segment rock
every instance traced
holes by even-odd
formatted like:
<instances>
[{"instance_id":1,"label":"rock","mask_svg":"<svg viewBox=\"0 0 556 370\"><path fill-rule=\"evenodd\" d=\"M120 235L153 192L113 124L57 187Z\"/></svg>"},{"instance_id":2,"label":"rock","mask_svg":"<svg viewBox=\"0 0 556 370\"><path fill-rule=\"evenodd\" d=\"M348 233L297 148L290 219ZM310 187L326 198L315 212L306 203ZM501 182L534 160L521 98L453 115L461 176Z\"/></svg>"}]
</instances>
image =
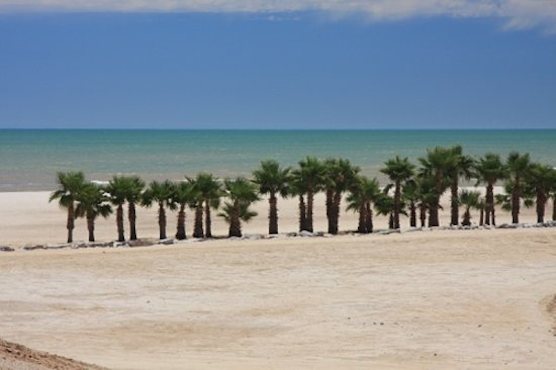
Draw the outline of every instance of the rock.
<instances>
[{"instance_id":1,"label":"rock","mask_svg":"<svg viewBox=\"0 0 556 370\"><path fill-rule=\"evenodd\" d=\"M302 237L313 237L314 235L315 234L309 231L303 230L301 231L300 231L298 235Z\"/></svg>"},{"instance_id":2,"label":"rock","mask_svg":"<svg viewBox=\"0 0 556 370\"><path fill-rule=\"evenodd\" d=\"M244 239L249 240L259 240L264 239L263 235L261 234L249 234L244 236Z\"/></svg>"},{"instance_id":3,"label":"rock","mask_svg":"<svg viewBox=\"0 0 556 370\"><path fill-rule=\"evenodd\" d=\"M161 240L160 239L159 244L164 245L173 245L174 243L174 239L164 239L166 240Z\"/></svg>"},{"instance_id":4,"label":"rock","mask_svg":"<svg viewBox=\"0 0 556 370\"><path fill-rule=\"evenodd\" d=\"M14 250L14 248L7 246L0 246L0 251L7 252L13 252Z\"/></svg>"},{"instance_id":5,"label":"rock","mask_svg":"<svg viewBox=\"0 0 556 370\"><path fill-rule=\"evenodd\" d=\"M319 237L324 237L325 235L325 233L321 231L319 232L317 232L312 235Z\"/></svg>"},{"instance_id":6,"label":"rock","mask_svg":"<svg viewBox=\"0 0 556 370\"><path fill-rule=\"evenodd\" d=\"M290 232L285 235L289 237L295 237L299 235L295 232Z\"/></svg>"},{"instance_id":7,"label":"rock","mask_svg":"<svg viewBox=\"0 0 556 370\"><path fill-rule=\"evenodd\" d=\"M136 240L131 240L127 242L128 246L131 247L141 247L152 246L158 243L157 242L155 239L138 239Z\"/></svg>"},{"instance_id":8,"label":"rock","mask_svg":"<svg viewBox=\"0 0 556 370\"><path fill-rule=\"evenodd\" d=\"M22 248L25 250L31 251L30 250L46 249L46 246L42 245L27 245Z\"/></svg>"}]
</instances>

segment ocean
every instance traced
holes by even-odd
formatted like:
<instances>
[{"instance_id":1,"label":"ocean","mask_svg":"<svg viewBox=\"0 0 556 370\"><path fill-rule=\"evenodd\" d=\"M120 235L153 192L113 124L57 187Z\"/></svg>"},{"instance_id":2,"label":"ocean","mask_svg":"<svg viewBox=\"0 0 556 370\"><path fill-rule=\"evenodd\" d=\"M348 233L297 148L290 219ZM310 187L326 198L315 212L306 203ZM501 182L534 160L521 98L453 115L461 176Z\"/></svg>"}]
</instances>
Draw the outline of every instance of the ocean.
<instances>
[{"instance_id":1,"label":"ocean","mask_svg":"<svg viewBox=\"0 0 556 370\"><path fill-rule=\"evenodd\" d=\"M556 130L409 130L405 131L303 130L298 131L236 130L0 130L0 191L52 190L55 185L55 175L56 171L83 170L89 179L103 181L115 174L138 174L147 180L168 178L174 180L183 179L185 175L192 176L201 171L208 171L222 177L241 175L249 175L261 160L273 158L285 165L294 165L305 156L310 155L322 158L333 157L347 157L367 175L381 177L379 171L384 161L396 155L406 156L415 161L426 153L426 149L436 146L462 145L466 153L477 156L491 151L505 156L511 151L529 152L534 160L556 166Z\"/></svg>"}]
</instances>

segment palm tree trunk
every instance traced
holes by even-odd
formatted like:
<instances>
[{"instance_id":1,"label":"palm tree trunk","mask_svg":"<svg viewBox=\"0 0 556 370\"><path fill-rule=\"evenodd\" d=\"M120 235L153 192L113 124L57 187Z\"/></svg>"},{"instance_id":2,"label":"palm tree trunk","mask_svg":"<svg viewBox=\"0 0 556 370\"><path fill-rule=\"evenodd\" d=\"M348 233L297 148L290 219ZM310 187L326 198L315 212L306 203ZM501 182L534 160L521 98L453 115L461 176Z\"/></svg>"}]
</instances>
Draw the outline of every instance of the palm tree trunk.
<instances>
[{"instance_id":1,"label":"palm tree trunk","mask_svg":"<svg viewBox=\"0 0 556 370\"><path fill-rule=\"evenodd\" d=\"M394 217L394 212L390 212L389 215L389 229L394 229L395 224Z\"/></svg>"},{"instance_id":2,"label":"palm tree trunk","mask_svg":"<svg viewBox=\"0 0 556 370\"><path fill-rule=\"evenodd\" d=\"M159 236L160 240L166 239L167 238L166 233L166 214L165 209L163 204L161 203L159 206L158 219L159 217Z\"/></svg>"},{"instance_id":3,"label":"palm tree trunk","mask_svg":"<svg viewBox=\"0 0 556 370\"><path fill-rule=\"evenodd\" d=\"M458 194L459 180L458 176L454 176L452 180L451 189L451 225L456 227L459 223L459 196Z\"/></svg>"},{"instance_id":4,"label":"palm tree trunk","mask_svg":"<svg viewBox=\"0 0 556 370\"><path fill-rule=\"evenodd\" d=\"M340 206L341 208L341 198L342 196L340 192L336 192L333 198L333 202L331 212L332 225L331 223L332 228L329 227L329 233L333 234L334 235L338 234L339 230Z\"/></svg>"},{"instance_id":5,"label":"palm tree trunk","mask_svg":"<svg viewBox=\"0 0 556 370\"><path fill-rule=\"evenodd\" d=\"M481 208L480 211L480 216L479 225L482 226L484 225L484 215L485 211L484 208Z\"/></svg>"},{"instance_id":6,"label":"palm tree trunk","mask_svg":"<svg viewBox=\"0 0 556 370\"><path fill-rule=\"evenodd\" d=\"M303 231L306 230L306 208L303 194L299 194L299 231Z\"/></svg>"},{"instance_id":7,"label":"palm tree trunk","mask_svg":"<svg viewBox=\"0 0 556 370\"><path fill-rule=\"evenodd\" d=\"M420 217L420 221L421 227L425 227L426 225L426 212L427 210L425 205L421 203L419 206Z\"/></svg>"},{"instance_id":8,"label":"palm tree trunk","mask_svg":"<svg viewBox=\"0 0 556 370\"><path fill-rule=\"evenodd\" d=\"M438 227L439 225L439 199L440 197L438 196L431 205L429 209L429 222L428 226L431 227Z\"/></svg>"},{"instance_id":9,"label":"palm tree trunk","mask_svg":"<svg viewBox=\"0 0 556 370\"><path fill-rule=\"evenodd\" d=\"M240 237L242 236L240 219L239 218L239 205L235 203L233 212L230 218L229 233L229 237Z\"/></svg>"},{"instance_id":10,"label":"palm tree trunk","mask_svg":"<svg viewBox=\"0 0 556 370\"><path fill-rule=\"evenodd\" d=\"M358 233L364 234L367 233L366 220L367 216L366 215L366 204L362 202L359 208L358 228L358 230L357 228Z\"/></svg>"},{"instance_id":11,"label":"palm tree trunk","mask_svg":"<svg viewBox=\"0 0 556 370\"><path fill-rule=\"evenodd\" d=\"M366 206L365 204L366 210L366 220L365 224L367 233L372 233L374 225L373 224L373 213L370 202L366 202Z\"/></svg>"},{"instance_id":12,"label":"palm tree trunk","mask_svg":"<svg viewBox=\"0 0 556 370\"><path fill-rule=\"evenodd\" d=\"M326 213L328 224L328 233L333 234L333 230L334 228L333 224L334 202L333 197L334 199L334 191L331 189L327 189L326 192Z\"/></svg>"},{"instance_id":13,"label":"palm tree trunk","mask_svg":"<svg viewBox=\"0 0 556 370\"><path fill-rule=\"evenodd\" d=\"M512 223L515 224L519 223L520 203L520 194L521 192L519 186L519 177L515 178L514 186L512 190L511 199L511 207L512 219Z\"/></svg>"},{"instance_id":14,"label":"palm tree trunk","mask_svg":"<svg viewBox=\"0 0 556 370\"><path fill-rule=\"evenodd\" d=\"M410 227L416 227L417 223L416 216L416 206L414 200L410 201Z\"/></svg>"},{"instance_id":15,"label":"palm tree trunk","mask_svg":"<svg viewBox=\"0 0 556 370\"><path fill-rule=\"evenodd\" d=\"M75 217L74 202L71 202L68 207L67 222L67 228L68 232L67 237L67 243L72 243L73 241L73 232L75 220Z\"/></svg>"},{"instance_id":16,"label":"palm tree trunk","mask_svg":"<svg viewBox=\"0 0 556 370\"><path fill-rule=\"evenodd\" d=\"M485 201L486 205L485 216L485 224L490 226L491 222L491 215L494 219L494 201L493 188L493 184L489 183L486 188L486 196ZM493 220L493 224L494 224L494 220Z\"/></svg>"},{"instance_id":17,"label":"palm tree trunk","mask_svg":"<svg viewBox=\"0 0 556 370\"><path fill-rule=\"evenodd\" d=\"M95 221L93 216L87 215L87 219L88 237L89 242L94 242L95 240L94 232L95 226Z\"/></svg>"},{"instance_id":18,"label":"palm tree trunk","mask_svg":"<svg viewBox=\"0 0 556 370\"><path fill-rule=\"evenodd\" d=\"M203 223L203 202L199 201L195 209L195 213L194 230L193 237L196 238L203 238L204 236Z\"/></svg>"},{"instance_id":19,"label":"palm tree trunk","mask_svg":"<svg viewBox=\"0 0 556 370\"><path fill-rule=\"evenodd\" d=\"M211 216L210 203L207 199L207 201L205 201L205 234L206 238L212 238L211 225Z\"/></svg>"},{"instance_id":20,"label":"palm tree trunk","mask_svg":"<svg viewBox=\"0 0 556 370\"><path fill-rule=\"evenodd\" d=\"M118 241L121 242L125 241L124 227L123 206L122 204L119 204L116 211L116 219L118 235Z\"/></svg>"},{"instance_id":21,"label":"palm tree trunk","mask_svg":"<svg viewBox=\"0 0 556 370\"><path fill-rule=\"evenodd\" d=\"M181 240L185 240L186 238L186 232L185 223L186 219L185 208L185 204L181 204L180 207L178 214L177 222L177 226L176 239Z\"/></svg>"},{"instance_id":22,"label":"palm tree trunk","mask_svg":"<svg viewBox=\"0 0 556 370\"><path fill-rule=\"evenodd\" d=\"M556 195L554 195L553 198L553 205L552 220L555 221L556 221Z\"/></svg>"},{"instance_id":23,"label":"palm tree trunk","mask_svg":"<svg viewBox=\"0 0 556 370\"><path fill-rule=\"evenodd\" d=\"M269 199L269 235L278 234L278 220L277 203L277 199L275 194L271 192Z\"/></svg>"},{"instance_id":24,"label":"palm tree trunk","mask_svg":"<svg viewBox=\"0 0 556 370\"><path fill-rule=\"evenodd\" d=\"M462 224L462 226L469 226L471 225L470 218L471 220L470 211L470 207L466 207L463 217Z\"/></svg>"},{"instance_id":25,"label":"palm tree trunk","mask_svg":"<svg viewBox=\"0 0 556 370\"><path fill-rule=\"evenodd\" d=\"M310 232L313 232L313 212L314 194L312 190L307 192L307 207L306 226L306 230Z\"/></svg>"},{"instance_id":26,"label":"palm tree trunk","mask_svg":"<svg viewBox=\"0 0 556 370\"><path fill-rule=\"evenodd\" d=\"M136 208L135 203L130 202L128 206L128 216L130 228L130 240L135 240L137 239L136 226Z\"/></svg>"},{"instance_id":27,"label":"palm tree trunk","mask_svg":"<svg viewBox=\"0 0 556 370\"><path fill-rule=\"evenodd\" d=\"M400 223L401 201L401 186L400 182L397 181L395 185L394 202L394 208L392 218L392 229L399 229L400 227Z\"/></svg>"},{"instance_id":28,"label":"palm tree trunk","mask_svg":"<svg viewBox=\"0 0 556 370\"><path fill-rule=\"evenodd\" d=\"M546 199L547 201L545 194L541 192L537 192L536 204L537 222L538 223L544 223L544 219L545 211Z\"/></svg>"}]
</instances>

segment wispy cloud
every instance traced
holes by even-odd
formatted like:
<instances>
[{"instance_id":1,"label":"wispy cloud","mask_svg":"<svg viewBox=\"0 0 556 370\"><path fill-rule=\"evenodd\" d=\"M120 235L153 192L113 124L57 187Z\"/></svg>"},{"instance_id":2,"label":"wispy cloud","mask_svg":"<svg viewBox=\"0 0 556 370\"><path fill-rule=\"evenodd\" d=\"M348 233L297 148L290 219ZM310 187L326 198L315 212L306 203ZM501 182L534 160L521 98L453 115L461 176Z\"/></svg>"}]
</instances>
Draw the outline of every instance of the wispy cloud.
<instances>
[{"instance_id":1,"label":"wispy cloud","mask_svg":"<svg viewBox=\"0 0 556 370\"><path fill-rule=\"evenodd\" d=\"M492 17L504 19L507 29L518 29L534 27L540 27L549 32L556 32L556 0L0 0L0 12L31 11L126 12L208 12L279 13L285 13L309 11L320 11L336 16L362 15L372 20L393 20L429 16L443 16L465 18Z\"/></svg>"}]
</instances>

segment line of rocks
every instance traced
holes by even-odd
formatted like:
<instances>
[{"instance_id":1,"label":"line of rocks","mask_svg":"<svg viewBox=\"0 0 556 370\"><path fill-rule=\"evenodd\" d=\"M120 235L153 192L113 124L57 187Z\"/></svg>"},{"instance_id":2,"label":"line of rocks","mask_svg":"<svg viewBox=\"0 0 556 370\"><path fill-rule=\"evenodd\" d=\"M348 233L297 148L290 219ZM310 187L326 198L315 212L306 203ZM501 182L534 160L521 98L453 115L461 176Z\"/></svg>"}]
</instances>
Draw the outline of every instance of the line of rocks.
<instances>
[{"instance_id":1,"label":"line of rocks","mask_svg":"<svg viewBox=\"0 0 556 370\"><path fill-rule=\"evenodd\" d=\"M107 242L80 242L67 244L49 244L27 245L21 248L26 251L43 250L75 249L96 248L121 248L150 247L158 245L169 245L203 241L207 239L188 239L183 241L172 239L159 240L152 238L145 238L132 241L119 242L115 241ZM509 224L505 223L497 226L491 226L487 225L483 226L474 225L468 226L447 226L428 228L430 227L418 227L405 230L389 230L391 229L377 230L371 234L361 234L350 232L343 234L352 235L384 235L397 234L409 232L441 230L481 230L504 229L548 228L556 227L556 221L549 221L544 223L530 224L523 223L515 224ZM303 231L299 232L291 232L277 235L249 234L242 237L238 237L226 238L226 240L254 240L303 237L301 238L314 237L333 237L333 235L322 232L316 232ZM14 252L15 248L8 246L0 246L0 252Z\"/></svg>"}]
</instances>

